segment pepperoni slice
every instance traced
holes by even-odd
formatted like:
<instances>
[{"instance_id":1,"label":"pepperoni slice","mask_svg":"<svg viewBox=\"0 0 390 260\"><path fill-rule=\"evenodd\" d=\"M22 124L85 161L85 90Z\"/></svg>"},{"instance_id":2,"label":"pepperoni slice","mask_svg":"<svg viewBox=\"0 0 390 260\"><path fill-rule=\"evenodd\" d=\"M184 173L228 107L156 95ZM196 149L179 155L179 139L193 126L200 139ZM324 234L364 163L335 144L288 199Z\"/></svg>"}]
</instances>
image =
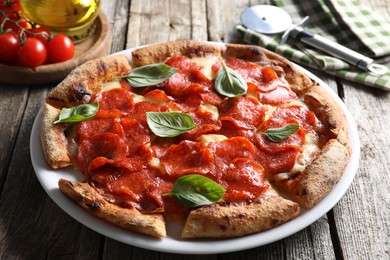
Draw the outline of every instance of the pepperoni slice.
<instances>
[{"instance_id":1,"label":"pepperoni slice","mask_svg":"<svg viewBox=\"0 0 390 260\"><path fill-rule=\"evenodd\" d=\"M270 67L263 67L262 70L262 82L267 83L269 83L277 80L278 78L278 76L274 69L273 69Z\"/></svg>"},{"instance_id":2,"label":"pepperoni slice","mask_svg":"<svg viewBox=\"0 0 390 260\"><path fill-rule=\"evenodd\" d=\"M128 150L126 143L117 135L112 133L100 133L89 137L89 138L82 141L79 146L78 155L77 159L78 165L83 173L88 173L92 170L100 167L108 163L112 163L120 160L126 157Z\"/></svg>"},{"instance_id":3,"label":"pepperoni slice","mask_svg":"<svg viewBox=\"0 0 390 260\"><path fill-rule=\"evenodd\" d=\"M211 131L217 131L221 128L222 124L221 121L218 120L215 115L210 112L202 110L199 110L195 112L190 112L189 114L192 118L197 126L196 128L190 131L185 133L180 136L180 139L187 139L194 140L201 135L207 133Z\"/></svg>"},{"instance_id":4,"label":"pepperoni slice","mask_svg":"<svg viewBox=\"0 0 390 260\"><path fill-rule=\"evenodd\" d=\"M146 112L166 112L170 110L167 106L163 106L153 103L146 101L141 101L143 102L139 102L135 103L133 108L129 116L130 117L145 126L147 125L146 118Z\"/></svg>"},{"instance_id":5,"label":"pepperoni slice","mask_svg":"<svg viewBox=\"0 0 390 260\"><path fill-rule=\"evenodd\" d=\"M292 91L286 87L282 86L278 86L273 90L272 91L263 93L264 92L259 92L259 98L260 102L264 104L275 105L280 105L291 101L298 100L298 96Z\"/></svg>"},{"instance_id":6,"label":"pepperoni slice","mask_svg":"<svg viewBox=\"0 0 390 260\"><path fill-rule=\"evenodd\" d=\"M237 158L253 158L255 154L255 148L251 142L246 139L242 137L234 137L226 139L220 142L209 142L208 147L215 157L215 163L218 173L229 167L231 161Z\"/></svg>"},{"instance_id":7,"label":"pepperoni slice","mask_svg":"<svg viewBox=\"0 0 390 260\"><path fill-rule=\"evenodd\" d=\"M170 102L170 101L174 99L165 94L165 92L159 89L155 89L145 94L144 97L150 100L154 103L159 103L161 104Z\"/></svg>"},{"instance_id":8,"label":"pepperoni slice","mask_svg":"<svg viewBox=\"0 0 390 260\"><path fill-rule=\"evenodd\" d=\"M115 162L110 165L117 167L125 168L131 172L134 172L141 171L146 168L146 165L148 165L148 158L147 158L140 156L134 156L130 157L126 157L121 160Z\"/></svg>"},{"instance_id":9,"label":"pepperoni slice","mask_svg":"<svg viewBox=\"0 0 390 260\"><path fill-rule=\"evenodd\" d=\"M124 137L124 132L122 126L118 122L116 119L97 119L95 120L88 120L81 122L78 126L76 131L77 137L78 140L82 140L86 139L95 134L99 133L110 132L116 134L120 137Z\"/></svg>"},{"instance_id":10,"label":"pepperoni slice","mask_svg":"<svg viewBox=\"0 0 390 260\"><path fill-rule=\"evenodd\" d=\"M256 155L256 159L264 168L267 174L275 174L285 172L289 172L293 167L295 163L297 157L300 153L299 151L293 148L290 148L283 151L275 153L268 153L261 150L257 150Z\"/></svg>"},{"instance_id":11,"label":"pepperoni slice","mask_svg":"<svg viewBox=\"0 0 390 260\"><path fill-rule=\"evenodd\" d=\"M220 120L223 121L227 120L232 122L238 127L246 129L251 129L255 128L262 123L264 119L266 111L261 105L258 101L252 98L244 97L239 97L232 99L227 99L222 106L220 110Z\"/></svg>"},{"instance_id":12,"label":"pepperoni slice","mask_svg":"<svg viewBox=\"0 0 390 260\"><path fill-rule=\"evenodd\" d=\"M189 113L190 112L195 111L200 107L201 103L201 99L197 98L197 95L186 95L186 96L179 98L181 99L177 99L173 102L170 102L169 105L172 108L174 108L174 110L179 110L185 113Z\"/></svg>"},{"instance_id":13,"label":"pepperoni slice","mask_svg":"<svg viewBox=\"0 0 390 260\"><path fill-rule=\"evenodd\" d=\"M222 121L222 126L220 130L216 132L212 132L210 133L216 134L223 135L229 138L234 137L244 137L253 143L254 139L254 134L253 130L245 129L237 127L233 122L225 120L226 121Z\"/></svg>"},{"instance_id":14,"label":"pepperoni slice","mask_svg":"<svg viewBox=\"0 0 390 260\"><path fill-rule=\"evenodd\" d=\"M134 154L142 145L150 141L149 132L147 129L135 120L130 118L123 118L120 122L123 128L125 136L125 141L129 148L128 151L128 156L130 156Z\"/></svg>"},{"instance_id":15,"label":"pepperoni slice","mask_svg":"<svg viewBox=\"0 0 390 260\"><path fill-rule=\"evenodd\" d=\"M204 92L212 88L212 82L200 71L201 67L187 58L182 56L178 56L169 59L166 64L180 69L166 81L162 85L164 86L164 90L170 95L178 97L181 97L190 93Z\"/></svg>"},{"instance_id":16,"label":"pepperoni slice","mask_svg":"<svg viewBox=\"0 0 390 260\"><path fill-rule=\"evenodd\" d=\"M226 61L226 65L233 70L242 76L245 81L250 82L256 84L256 83L261 81L262 79L262 71L260 66L256 64L239 59L227 59Z\"/></svg>"},{"instance_id":17,"label":"pepperoni slice","mask_svg":"<svg viewBox=\"0 0 390 260\"><path fill-rule=\"evenodd\" d=\"M161 207L160 202L155 200L154 196L150 196L150 191L154 189L157 185L155 181L155 174L148 169L131 172L124 168L112 167L108 168L105 168L105 171L95 171L91 177L92 181L99 183L104 186L105 191L115 195L115 199L114 203L118 204L122 206L134 207L143 212L148 212L155 211Z\"/></svg>"},{"instance_id":18,"label":"pepperoni slice","mask_svg":"<svg viewBox=\"0 0 390 260\"><path fill-rule=\"evenodd\" d=\"M161 164L165 170L168 175L178 177L187 174L196 174L194 173L205 175L213 172L213 168L214 158L209 149L203 143L199 143L190 141L183 141L177 145L173 145L169 148L164 156L160 160Z\"/></svg>"},{"instance_id":19,"label":"pepperoni slice","mask_svg":"<svg viewBox=\"0 0 390 260\"><path fill-rule=\"evenodd\" d=\"M176 56L168 59L165 63L170 66L175 68L179 68L181 70L188 70L195 69L200 70L201 68L199 65L193 62L188 58L184 56Z\"/></svg>"},{"instance_id":20,"label":"pepperoni slice","mask_svg":"<svg viewBox=\"0 0 390 260\"><path fill-rule=\"evenodd\" d=\"M270 67L261 67L260 65L250 62L239 59L227 59L226 63L228 67L234 70L243 77L246 82L250 84L254 84L259 91L266 92L276 89L276 84L278 77L275 71Z\"/></svg>"},{"instance_id":21,"label":"pepperoni slice","mask_svg":"<svg viewBox=\"0 0 390 260\"><path fill-rule=\"evenodd\" d=\"M155 157L159 158L163 157L166 153L169 147L174 144L172 139L156 137L151 143L151 148Z\"/></svg>"},{"instance_id":22,"label":"pepperoni slice","mask_svg":"<svg viewBox=\"0 0 390 260\"><path fill-rule=\"evenodd\" d=\"M99 104L99 108L96 116L97 118L102 117L119 117L125 115L130 112L133 106L133 99L129 91L123 88L116 88L111 90L100 93L96 98Z\"/></svg>"},{"instance_id":23,"label":"pepperoni slice","mask_svg":"<svg viewBox=\"0 0 390 260\"><path fill-rule=\"evenodd\" d=\"M224 198L226 201L233 202L249 201L254 199L258 197L265 189L264 180L264 170L262 166L253 160L245 158L237 158L232 161L229 166L223 173L221 179L221 185L226 189L226 193L224 194Z\"/></svg>"},{"instance_id":24,"label":"pepperoni slice","mask_svg":"<svg viewBox=\"0 0 390 260\"><path fill-rule=\"evenodd\" d=\"M259 148L267 152L271 153L275 153L289 149L294 149L299 151L303 144L305 139L306 133L301 127L293 134L278 142L271 141L264 133L267 129L274 128L279 128L287 126L288 124L297 123L295 120L284 120L276 118L272 118L265 122L258 130L255 135Z\"/></svg>"},{"instance_id":25,"label":"pepperoni slice","mask_svg":"<svg viewBox=\"0 0 390 260\"><path fill-rule=\"evenodd\" d=\"M292 106L290 107L282 108L278 108L278 109L274 111L272 117L287 120L292 118L296 120L302 126L304 130L308 131L312 130L316 128L316 121L315 114L311 111L308 110L303 107L296 106Z\"/></svg>"}]
</instances>

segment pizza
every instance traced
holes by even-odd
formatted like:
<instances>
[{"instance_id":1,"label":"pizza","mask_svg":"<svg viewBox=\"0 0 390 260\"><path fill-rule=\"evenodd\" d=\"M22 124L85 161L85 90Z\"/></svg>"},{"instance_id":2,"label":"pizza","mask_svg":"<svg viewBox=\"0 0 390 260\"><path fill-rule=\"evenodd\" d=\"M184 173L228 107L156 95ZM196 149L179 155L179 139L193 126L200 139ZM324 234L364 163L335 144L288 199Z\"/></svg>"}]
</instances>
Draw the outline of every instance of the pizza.
<instances>
[{"instance_id":1,"label":"pizza","mask_svg":"<svg viewBox=\"0 0 390 260\"><path fill-rule=\"evenodd\" d=\"M270 229L299 216L302 209L310 209L320 202L334 187L343 173L351 154L349 146L346 120L342 110L329 94L297 67L282 57L258 46L231 44L219 44L188 40L182 40L151 45L133 50L131 62L123 55L114 55L92 60L75 69L46 96L40 135L46 162L54 169L72 167L84 174L83 182L60 179L58 185L63 193L95 216L128 230L159 238L167 237L166 222L173 221L183 224L182 239L238 237Z\"/></svg>"}]
</instances>

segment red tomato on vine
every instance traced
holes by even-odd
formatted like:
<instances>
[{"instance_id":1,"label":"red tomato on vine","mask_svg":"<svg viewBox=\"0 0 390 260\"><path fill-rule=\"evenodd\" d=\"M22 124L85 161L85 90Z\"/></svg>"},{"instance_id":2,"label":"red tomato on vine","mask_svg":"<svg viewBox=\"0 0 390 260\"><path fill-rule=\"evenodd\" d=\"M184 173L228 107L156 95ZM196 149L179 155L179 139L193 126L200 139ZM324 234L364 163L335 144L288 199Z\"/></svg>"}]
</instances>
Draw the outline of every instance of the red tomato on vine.
<instances>
[{"instance_id":1,"label":"red tomato on vine","mask_svg":"<svg viewBox=\"0 0 390 260\"><path fill-rule=\"evenodd\" d=\"M60 34L55 36L49 41L47 46L48 62L52 63L56 63L65 61L73 58L74 54L74 45L71 39L64 35Z\"/></svg>"},{"instance_id":2,"label":"red tomato on vine","mask_svg":"<svg viewBox=\"0 0 390 260\"><path fill-rule=\"evenodd\" d=\"M8 33L0 34L0 47L1 45L0 52L0 62L10 62L16 59L17 54L19 46L18 36L11 32L6 32Z\"/></svg>"},{"instance_id":3,"label":"red tomato on vine","mask_svg":"<svg viewBox=\"0 0 390 260\"><path fill-rule=\"evenodd\" d=\"M27 38L25 44L19 47L17 55L17 60L19 64L25 67L36 67L41 65L45 63L47 56L47 52L45 47L43 43L37 39L33 38Z\"/></svg>"}]
</instances>

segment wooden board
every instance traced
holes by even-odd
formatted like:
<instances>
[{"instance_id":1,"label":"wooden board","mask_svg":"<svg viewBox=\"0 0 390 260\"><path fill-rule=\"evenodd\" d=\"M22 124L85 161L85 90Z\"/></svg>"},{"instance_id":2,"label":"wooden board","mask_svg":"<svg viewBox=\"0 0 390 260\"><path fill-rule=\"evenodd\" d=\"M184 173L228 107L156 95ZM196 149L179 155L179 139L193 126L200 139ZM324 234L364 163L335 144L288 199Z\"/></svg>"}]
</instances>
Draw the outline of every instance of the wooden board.
<instances>
[{"instance_id":1,"label":"wooden board","mask_svg":"<svg viewBox=\"0 0 390 260\"><path fill-rule=\"evenodd\" d=\"M94 34L84 41L75 45L75 54L74 59L59 63L42 65L35 68L29 68L0 64L0 83L21 84L40 84L60 82L62 80L68 75L71 70L83 63L89 60L106 55L111 45L112 38L110 25L106 15L101 11L96 21L96 30Z\"/></svg>"}]
</instances>

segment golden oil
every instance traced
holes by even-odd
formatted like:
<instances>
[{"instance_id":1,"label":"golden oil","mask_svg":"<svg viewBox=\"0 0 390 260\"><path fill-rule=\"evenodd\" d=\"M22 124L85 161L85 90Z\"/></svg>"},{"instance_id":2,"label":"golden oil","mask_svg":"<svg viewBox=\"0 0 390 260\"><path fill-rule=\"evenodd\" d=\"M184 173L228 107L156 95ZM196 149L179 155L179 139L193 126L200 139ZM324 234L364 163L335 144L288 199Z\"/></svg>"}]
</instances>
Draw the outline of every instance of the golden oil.
<instances>
[{"instance_id":1,"label":"golden oil","mask_svg":"<svg viewBox=\"0 0 390 260\"><path fill-rule=\"evenodd\" d=\"M77 42L81 41L91 34L92 34L95 28L94 22L100 10L100 0L20 0L22 10L26 17L36 23L49 29L53 34L65 34L72 38L73 41Z\"/></svg>"}]
</instances>

